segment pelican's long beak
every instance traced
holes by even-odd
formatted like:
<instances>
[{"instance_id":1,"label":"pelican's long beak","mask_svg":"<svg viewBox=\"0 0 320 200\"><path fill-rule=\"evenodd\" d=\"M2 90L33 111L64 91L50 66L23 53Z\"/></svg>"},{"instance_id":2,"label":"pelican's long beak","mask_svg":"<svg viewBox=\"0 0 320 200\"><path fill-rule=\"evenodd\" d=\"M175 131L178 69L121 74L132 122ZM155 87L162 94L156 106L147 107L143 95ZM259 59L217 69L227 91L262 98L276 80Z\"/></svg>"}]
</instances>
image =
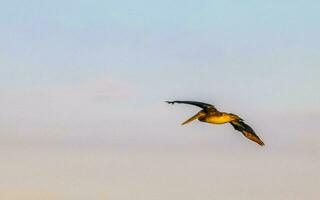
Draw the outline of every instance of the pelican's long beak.
<instances>
[{"instance_id":1,"label":"pelican's long beak","mask_svg":"<svg viewBox=\"0 0 320 200\"><path fill-rule=\"evenodd\" d=\"M182 125L184 125L191 122L192 121L193 121L204 115L204 113L200 111L201 112L199 112L195 115L190 118L181 124Z\"/></svg>"}]
</instances>

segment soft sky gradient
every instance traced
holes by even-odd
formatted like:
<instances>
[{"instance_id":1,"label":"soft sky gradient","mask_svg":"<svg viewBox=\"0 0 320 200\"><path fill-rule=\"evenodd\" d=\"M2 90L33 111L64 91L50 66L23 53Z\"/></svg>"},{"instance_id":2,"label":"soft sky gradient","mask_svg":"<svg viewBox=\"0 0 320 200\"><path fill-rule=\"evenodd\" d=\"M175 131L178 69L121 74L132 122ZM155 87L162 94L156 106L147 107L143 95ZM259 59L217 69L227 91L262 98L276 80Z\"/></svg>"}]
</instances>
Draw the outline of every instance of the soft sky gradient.
<instances>
[{"instance_id":1,"label":"soft sky gradient","mask_svg":"<svg viewBox=\"0 0 320 200\"><path fill-rule=\"evenodd\" d=\"M206 200L213 199L271 199L276 200L299 199L315 200L320 198L320 138L318 125L320 118L320 50L319 1L201 1L190 0L162 1L102 1L74 0L66 1L13 0L2 2L0 8L0 110L0 160L2 164L0 168L0 199L7 199L116 199L135 199L139 200L162 199ZM195 122L182 128L179 124L199 110L195 107L184 105L168 106L163 100L202 100L215 105L220 110L239 114L251 125L266 143L266 147L261 148L234 131L230 125L216 126Z\"/></svg>"}]
</instances>

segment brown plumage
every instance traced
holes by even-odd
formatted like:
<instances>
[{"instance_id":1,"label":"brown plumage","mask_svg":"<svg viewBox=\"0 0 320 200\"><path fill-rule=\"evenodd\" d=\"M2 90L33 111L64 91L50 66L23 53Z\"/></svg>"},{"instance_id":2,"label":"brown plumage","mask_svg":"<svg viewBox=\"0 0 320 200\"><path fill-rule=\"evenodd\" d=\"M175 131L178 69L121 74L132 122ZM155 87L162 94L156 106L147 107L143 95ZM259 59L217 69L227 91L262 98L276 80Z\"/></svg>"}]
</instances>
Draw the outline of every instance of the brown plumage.
<instances>
[{"instance_id":1,"label":"brown plumage","mask_svg":"<svg viewBox=\"0 0 320 200\"><path fill-rule=\"evenodd\" d=\"M263 141L259 138L251 127L245 123L243 119L236 115L231 113L220 112L212 105L205 103L193 101L166 101L167 103L172 104L178 103L194 105L199 107L203 109L195 115L184 122L181 124L184 125L194 120L198 119L198 120L203 122L215 124L219 124L230 123L234 128L235 129L239 131L247 138L253 141L262 146L264 145Z\"/></svg>"}]
</instances>

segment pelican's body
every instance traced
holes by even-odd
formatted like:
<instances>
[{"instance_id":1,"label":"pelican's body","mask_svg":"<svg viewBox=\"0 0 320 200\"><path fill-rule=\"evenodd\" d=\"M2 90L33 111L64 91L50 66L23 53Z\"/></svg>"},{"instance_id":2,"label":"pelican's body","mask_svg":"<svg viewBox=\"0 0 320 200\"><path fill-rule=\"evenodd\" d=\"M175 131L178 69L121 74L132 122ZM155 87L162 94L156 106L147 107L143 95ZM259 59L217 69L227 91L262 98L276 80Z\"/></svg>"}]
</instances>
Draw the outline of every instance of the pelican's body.
<instances>
[{"instance_id":1,"label":"pelican's body","mask_svg":"<svg viewBox=\"0 0 320 200\"><path fill-rule=\"evenodd\" d=\"M199 121L215 124L223 124L231 122L235 120L241 119L237 116L232 114L227 113L223 113L217 112L215 113L209 114L199 118Z\"/></svg>"},{"instance_id":2,"label":"pelican's body","mask_svg":"<svg viewBox=\"0 0 320 200\"><path fill-rule=\"evenodd\" d=\"M264 145L263 141L258 137L250 126L244 123L243 119L236 115L231 113L220 112L212 105L200 102L190 101L167 101L168 104L180 103L195 105L204 109L202 110L195 115L184 122L181 124L183 125L188 123L196 119L197 119L202 122L210 123L215 124L222 124L229 123L237 130L243 133L244 136L260 145Z\"/></svg>"}]
</instances>

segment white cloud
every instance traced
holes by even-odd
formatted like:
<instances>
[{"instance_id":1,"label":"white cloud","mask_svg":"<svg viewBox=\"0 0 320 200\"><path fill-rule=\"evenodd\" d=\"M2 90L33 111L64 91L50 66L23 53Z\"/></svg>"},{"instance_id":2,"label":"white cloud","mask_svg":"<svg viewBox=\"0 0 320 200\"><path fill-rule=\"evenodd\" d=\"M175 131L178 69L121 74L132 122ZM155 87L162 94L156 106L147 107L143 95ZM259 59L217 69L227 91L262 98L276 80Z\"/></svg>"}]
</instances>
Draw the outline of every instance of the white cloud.
<instances>
[{"instance_id":1,"label":"white cloud","mask_svg":"<svg viewBox=\"0 0 320 200\"><path fill-rule=\"evenodd\" d=\"M88 129L95 130L96 121L106 121L113 118L117 114L116 110L120 108L120 105L132 100L137 92L132 85L127 82L110 78L106 78L99 80L91 81L74 85L66 85L49 87L20 88L11 90L7 89L1 89L0 108L1 110L0 119L2 123L0 127L1 133L1 137L11 141L28 140L62 140L68 137L73 137L78 134L81 135L81 129L88 130Z\"/></svg>"},{"instance_id":2,"label":"white cloud","mask_svg":"<svg viewBox=\"0 0 320 200\"><path fill-rule=\"evenodd\" d=\"M68 85L49 87L40 87L12 89L2 90L1 93L0 106L2 110L5 110L7 115L18 114L34 115L36 112L45 114L49 111L59 110L63 109L67 110L73 107L81 107L83 108L87 105L97 102L106 102L115 100L119 101L133 98L134 90L131 84L121 81L109 78L105 79L82 83L75 85Z\"/></svg>"}]
</instances>

